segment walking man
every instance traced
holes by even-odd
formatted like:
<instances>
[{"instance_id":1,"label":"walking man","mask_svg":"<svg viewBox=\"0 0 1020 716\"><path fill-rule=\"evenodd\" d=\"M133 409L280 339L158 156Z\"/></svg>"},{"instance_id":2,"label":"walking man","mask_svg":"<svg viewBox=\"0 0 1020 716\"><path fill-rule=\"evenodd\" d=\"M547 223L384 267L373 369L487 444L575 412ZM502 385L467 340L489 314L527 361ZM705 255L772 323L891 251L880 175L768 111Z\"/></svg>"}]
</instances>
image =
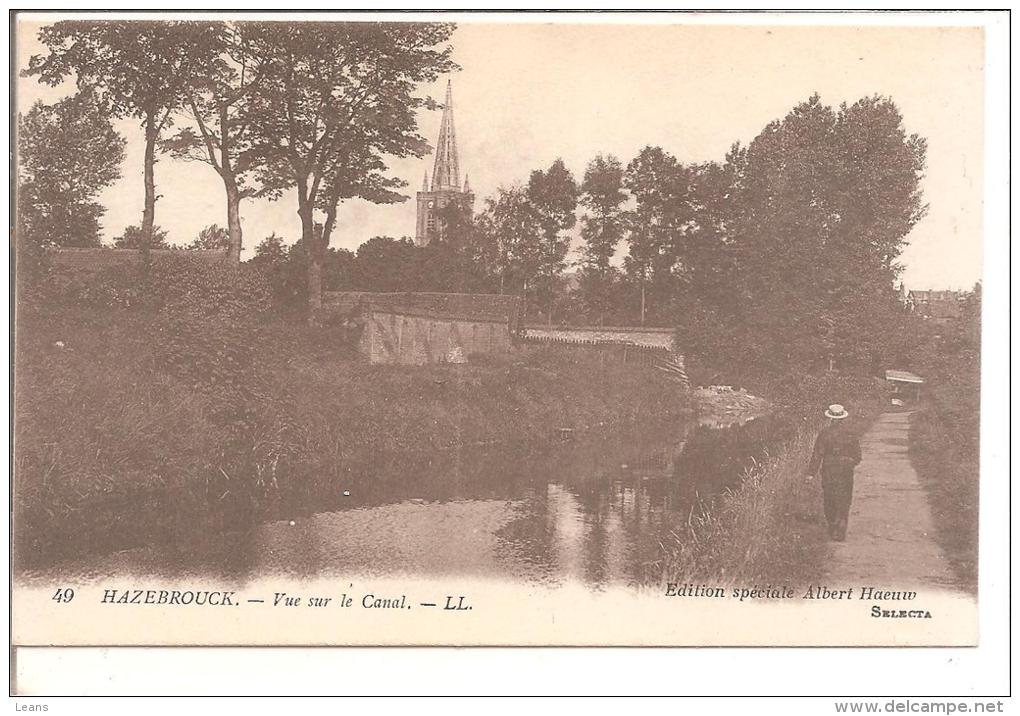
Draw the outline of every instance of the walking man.
<instances>
[{"instance_id":1,"label":"walking man","mask_svg":"<svg viewBox=\"0 0 1020 716\"><path fill-rule=\"evenodd\" d=\"M841 404L833 404L828 407L824 414L830 420L817 437L808 469L809 479L820 472L824 497L824 510L831 539L839 541L845 540L849 510L852 498L854 469L861 460L861 450L858 438L852 434L847 424L848 412Z\"/></svg>"}]
</instances>

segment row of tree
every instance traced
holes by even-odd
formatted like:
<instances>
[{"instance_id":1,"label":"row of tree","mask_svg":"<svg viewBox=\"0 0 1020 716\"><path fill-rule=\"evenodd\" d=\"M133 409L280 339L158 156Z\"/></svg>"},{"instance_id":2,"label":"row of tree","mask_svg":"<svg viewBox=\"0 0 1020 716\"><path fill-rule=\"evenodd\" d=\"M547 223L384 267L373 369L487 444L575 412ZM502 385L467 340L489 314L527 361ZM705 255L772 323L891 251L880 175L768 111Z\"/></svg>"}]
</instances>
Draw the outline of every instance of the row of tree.
<instances>
[{"instance_id":1,"label":"row of tree","mask_svg":"<svg viewBox=\"0 0 1020 716\"><path fill-rule=\"evenodd\" d=\"M475 264L467 263L446 245L434 243L428 246L416 246L410 238L374 237L353 250L329 248L324 256L322 272L323 289L330 291L347 290L381 292L425 291L487 293L493 291L492 280ZM280 307L287 311L302 313L307 308L307 284L304 280L308 259L307 247L299 240L290 246L274 233L256 246L254 257L248 262L263 270L269 279Z\"/></svg>"},{"instance_id":2,"label":"row of tree","mask_svg":"<svg viewBox=\"0 0 1020 716\"><path fill-rule=\"evenodd\" d=\"M480 267L499 291L524 295L532 316L601 323L607 321L678 326L688 346L697 344L705 354L739 353L745 362L773 360L782 365L873 363L881 356L902 355L905 314L893 288L901 267L896 264L909 232L926 213L920 186L925 164L926 141L905 131L900 111L889 98L874 96L835 108L824 104L816 94L767 126L749 145L734 144L722 162L684 163L660 147L646 146L626 166L614 156L595 156L579 184L560 161L532 174L527 184L498 190L478 216L459 215L456 205L445 209L443 240L468 263ZM576 273L566 273L570 233L577 213L581 215Z\"/></svg>"},{"instance_id":3,"label":"row of tree","mask_svg":"<svg viewBox=\"0 0 1020 716\"><path fill-rule=\"evenodd\" d=\"M525 184L499 189L476 217L453 203L441 215L442 240L428 252L414 251L408 242L378 239L363 246L364 256L386 256L371 288L382 291L394 276L405 276L400 288L517 293L525 297L531 316L596 322L623 321L679 326L687 345L699 344L706 355L734 350L790 364L872 360L904 320L893 289L906 236L925 212L920 190L926 151L924 140L905 131L900 111L888 97L869 97L833 108L815 95L769 125L747 145L735 144L719 162L685 163L660 147L647 146L626 165L613 156L595 156L578 183L561 161L533 172ZM292 257L300 257L309 307L320 306L323 276L344 254L328 250L343 200L356 197L382 203L401 200L402 181L386 175L386 157L420 156L428 149L416 126L417 110L437 106L416 88L455 68L449 56L450 25L381 23L61 22L40 31L47 53L32 58L26 73L53 85L75 76L80 93L52 106L36 105L20 121L19 231L24 234L96 237L101 208L95 194L117 178L125 144L109 124L112 117L135 117L143 127L145 203L140 227L126 231L120 245L137 245L144 253L157 244L154 169L157 152L210 165L225 183L228 251L238 259L242 240L238 206L243 197L278 198L293 190L303 231ZM576 272L568 272L569 247L580 214Z\"/></svg>"},{"instance_id":4,"label":"row of tree","mask_svg":"<svg viewBox=\"0 0 1020 716\"><path fill-rule=\"evenodd\" d=\"M48 52L32 57L24 74L54 86L74 77L80 94L51 108L38 104L21 120L21 209L27 223L20 231L31 236L59 229L94 237L101 212L94 196L118 177L124 142L110 127L110 118L133 118L140 122L144 137L143 179L145 194L139 240L144 255L153 244L157 198L155 169L158 152L209 165L223 181L230 256L237 261L242 247L240 201L248 197L278 198L285 192L294 191L308 258L308 295L313 308L319 304L322 264L343 200L357 196L374 202L397 202L403 181L386 175L385 157L422 156L429 147L417 131L417 110L437 106L431 98L417 94L419 87L456 68L450 57L452 24L176 21L63 21L43 28L38 37ZM65 167L47 175L47 154L69 148L36 146L24 135L46 138L45 125L70 121L91 124L88 137L95 140L75 161L98 167L90 182L75 181L82 189L77 196L52 196L63 191L60 179L74 178ZM52 216L61 199L76 212L70 221Z\"/></svg>"}]
</instances>

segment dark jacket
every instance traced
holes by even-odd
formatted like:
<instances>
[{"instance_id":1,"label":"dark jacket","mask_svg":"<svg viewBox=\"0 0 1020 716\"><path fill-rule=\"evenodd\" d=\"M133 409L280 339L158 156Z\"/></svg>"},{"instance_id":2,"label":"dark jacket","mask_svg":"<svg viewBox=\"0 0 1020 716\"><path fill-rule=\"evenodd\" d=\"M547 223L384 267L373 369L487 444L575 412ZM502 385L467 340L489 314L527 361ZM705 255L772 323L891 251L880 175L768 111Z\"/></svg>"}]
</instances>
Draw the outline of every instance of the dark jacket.
<instances>
[{"instance_id":1,"label":"dark jacket","mask_svg":"<svg viewBox=\"0 0 1020 716\"><path fill-rule=\"evenodd\" d=\"M823 474L847 471L851 471L861 460L861 450L859 440L844 423L836 422L827 426L820 431L816 440L808 470L808 474L817 474L820 467Z\"/></svg>"}]
</instances>

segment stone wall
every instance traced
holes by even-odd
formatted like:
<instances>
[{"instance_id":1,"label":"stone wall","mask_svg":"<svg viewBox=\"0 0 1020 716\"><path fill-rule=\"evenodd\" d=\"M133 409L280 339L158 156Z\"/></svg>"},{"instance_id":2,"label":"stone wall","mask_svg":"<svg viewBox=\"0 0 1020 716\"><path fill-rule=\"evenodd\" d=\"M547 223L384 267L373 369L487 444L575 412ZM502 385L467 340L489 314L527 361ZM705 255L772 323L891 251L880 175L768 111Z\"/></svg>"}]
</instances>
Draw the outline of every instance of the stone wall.
<instances>
[{"instance_id":1,"label":"stone wall","mask_svg":"<svg viewBox=\"0 0 1020 716\"><path fill-rule=\"evenodd\" d=\"M503 319L468 318L455 315L406 309L392 309L376 306L363 311L364 328L361 335L360 350L372 363L415 365L449 362L456 349L465 358L472 354L504 353L509 351L511 343L508 323Z\"/></svg>"},{"instance_id":2,"label":"stone wall","mask_svg":"<svg viewBox=\"0 0 1020 716\"><path fill-rule=\"evenodd\" d=\"M674 330L666 328L622 327L596 327L592 326L572 327L553 327L532 324L522 327L521 337L532 342L541 342L588 345L630 345L671 350L673 349Z\"/></svg>"},{"instance_id":3,"label":"stone wall","mask_svg":"<svg viewBox=\"0 0 1020 716\"><path fill-rule=\"evenodd\" d=\"M47 249L44 254L46 262L54 269L91 274L113 267L131 267L141 264L141 252L137 249L95 248L76 248L63 247ZM211 263L226 261L226 251L216 250L152 249L150 253L150 260L155 261L180 258Z\"/></svg>"}]
</instances>

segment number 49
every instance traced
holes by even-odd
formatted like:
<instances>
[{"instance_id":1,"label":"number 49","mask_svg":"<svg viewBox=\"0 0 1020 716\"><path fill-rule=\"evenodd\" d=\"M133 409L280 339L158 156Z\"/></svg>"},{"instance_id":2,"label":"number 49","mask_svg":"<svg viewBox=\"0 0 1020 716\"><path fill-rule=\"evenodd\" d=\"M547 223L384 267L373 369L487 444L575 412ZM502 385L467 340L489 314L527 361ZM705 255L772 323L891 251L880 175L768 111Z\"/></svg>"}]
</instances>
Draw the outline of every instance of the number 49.
<instances>
[{"instance_id":1,"label":"number 49","mask_svg":"<svg viewBox=\"0 0 1020 716\"><path fill-rule=\"evenodd\" d=\"M59 603L67 603L72 601L75 595L75 592L73 588L58 588L51 599Z\"/></svg>"}]
</instances>

